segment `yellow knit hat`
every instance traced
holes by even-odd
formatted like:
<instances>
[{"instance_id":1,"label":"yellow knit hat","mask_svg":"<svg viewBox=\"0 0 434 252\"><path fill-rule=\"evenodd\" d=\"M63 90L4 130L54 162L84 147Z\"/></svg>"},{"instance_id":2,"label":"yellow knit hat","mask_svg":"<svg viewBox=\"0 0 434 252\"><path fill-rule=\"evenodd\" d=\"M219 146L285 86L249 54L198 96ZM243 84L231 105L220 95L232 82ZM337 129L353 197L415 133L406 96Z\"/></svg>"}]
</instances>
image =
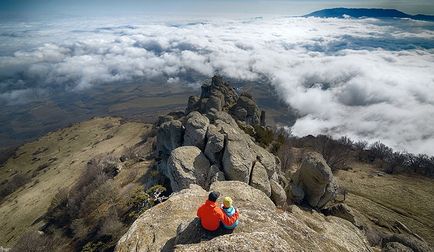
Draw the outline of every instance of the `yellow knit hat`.
<instances>
[{"instance_id":1,"label":"yellow knit hat","mask_svg":"<svg viewBox=\"0 0 434 252\"><path fill-rule=\"evenodd\" d=\"M225 208L229 208L232 207L232 199L229 197L225 197L223 201L223 204Z\"/></svg>"}]
</instances>

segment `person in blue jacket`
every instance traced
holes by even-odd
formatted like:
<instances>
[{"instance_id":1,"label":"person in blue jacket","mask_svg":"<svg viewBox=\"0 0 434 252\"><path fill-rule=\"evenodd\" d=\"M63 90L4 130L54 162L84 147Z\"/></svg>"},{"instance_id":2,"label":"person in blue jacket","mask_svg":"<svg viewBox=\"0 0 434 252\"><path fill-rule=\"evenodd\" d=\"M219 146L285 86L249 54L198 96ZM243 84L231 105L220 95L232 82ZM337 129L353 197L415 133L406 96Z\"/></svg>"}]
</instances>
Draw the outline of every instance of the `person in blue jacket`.
<instances>
[{"instance_id":1,"label":"person in blue jacket","mask_svg":"<svg viewBox=\"0 0 434 252\"><path fill-rule=\"evenodd\" d=\"M223 212L229 217L230 217L235 214L236 211L234 207L233 206L233 202L231 198L229 197L225 197L223 201L222 208ZM235 223L230 226L228 226L223 223L222 223L225 228L228 229L234 229L239 223L238 218Z\"/></svg>"}]
</instances>

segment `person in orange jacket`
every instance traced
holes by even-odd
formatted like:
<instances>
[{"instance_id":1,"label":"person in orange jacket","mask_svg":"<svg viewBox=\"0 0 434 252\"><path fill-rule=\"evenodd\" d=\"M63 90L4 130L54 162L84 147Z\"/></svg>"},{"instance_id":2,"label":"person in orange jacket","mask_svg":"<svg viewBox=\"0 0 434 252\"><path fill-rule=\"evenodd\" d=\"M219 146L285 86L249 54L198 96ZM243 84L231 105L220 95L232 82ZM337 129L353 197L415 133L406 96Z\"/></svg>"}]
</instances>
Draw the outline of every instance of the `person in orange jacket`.
<instances>
[{"instance_id":1,"label":"person in orange jacket","mask_svg":"<svg viewBox=\"0 0 434 252\"><path fill-rule=\"evenodd\" d=\"M239 214L238 209L236 209L235 213L229 218L223 211L216 203L217 200L220 195L218 192L211 192L208 197L208 199L197 211L197 215L201 222L203 228L209 231L216 231L220 226L220 221L227 226L231 226L238 220Z\"/></svg>"}]
</instances>

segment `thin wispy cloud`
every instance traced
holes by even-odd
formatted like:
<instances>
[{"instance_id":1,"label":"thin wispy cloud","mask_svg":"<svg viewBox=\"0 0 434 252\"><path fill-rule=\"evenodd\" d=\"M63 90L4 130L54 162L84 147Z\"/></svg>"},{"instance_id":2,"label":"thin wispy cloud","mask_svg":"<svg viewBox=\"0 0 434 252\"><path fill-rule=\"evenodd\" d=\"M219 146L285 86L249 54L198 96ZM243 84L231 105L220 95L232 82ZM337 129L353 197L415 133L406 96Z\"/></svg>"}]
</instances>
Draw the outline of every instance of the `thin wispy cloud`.
<instances>
[{"instance_id":1,"label":"thin wispy cloud","mask_svg":"<svg viewBox=\"0 0 434 252\"><path fill-rule=\"evenodd\" d=\"M154 79L181 85L194 85L201 79L194 76L209 76L216 72L228 77L245 80L267 79L275 86L284 101L298 112L300 117L292 128L296 135L317 134L346 135L353 138L374 141L379 140L398 149L414 152L434 154L434 106L434 31L432 23L407 20L382 21L373 19L355 20L351 19L285 18L259 19L198 22L156 22L145 24L141 22L120 24L112 20L92 23L29 24L20 28L3 26L0 40L1 46L8 44L0 53L0 102L3 106L27 102L33 94L54 95L57 90L71 92L82 91L104 83Z\"/></svg>"}]
</instances>

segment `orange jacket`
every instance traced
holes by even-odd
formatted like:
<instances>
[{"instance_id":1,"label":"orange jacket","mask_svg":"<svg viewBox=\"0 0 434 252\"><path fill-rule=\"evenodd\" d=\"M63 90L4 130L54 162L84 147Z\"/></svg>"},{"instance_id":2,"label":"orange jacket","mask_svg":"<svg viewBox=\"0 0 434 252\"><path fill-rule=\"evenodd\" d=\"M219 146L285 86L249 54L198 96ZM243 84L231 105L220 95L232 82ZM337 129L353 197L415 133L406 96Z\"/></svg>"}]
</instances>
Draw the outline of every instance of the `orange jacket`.
<instances>
[{"instance_id":1,"label":"orange jacket","mask_svg":"<svg viewBox=\"0 0 434 252\"><path fill-rule=\"evenodd\" d=\"M217 206L216 203L208 200L197 210L197 215L201 222L203 228L210 231L214 231L218 229L220 225L221 220L226 226L230 226L235 223L239 216L238 210L235 214L230 217L227 216L220 207Z\"/></svg>"}]
</instances>

